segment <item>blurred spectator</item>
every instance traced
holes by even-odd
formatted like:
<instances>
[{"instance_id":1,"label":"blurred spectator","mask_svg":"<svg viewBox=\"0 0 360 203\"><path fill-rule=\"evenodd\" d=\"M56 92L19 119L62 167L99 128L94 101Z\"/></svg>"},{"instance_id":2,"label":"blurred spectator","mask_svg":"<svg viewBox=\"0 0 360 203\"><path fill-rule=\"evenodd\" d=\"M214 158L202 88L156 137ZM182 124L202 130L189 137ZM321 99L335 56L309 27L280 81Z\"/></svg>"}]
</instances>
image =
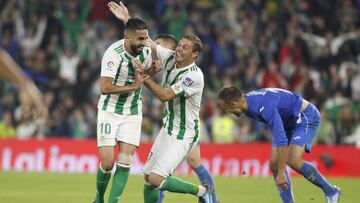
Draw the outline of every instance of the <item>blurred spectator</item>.
<instances>
[{"instance_id":1,"label":"blurred spectator","mask_svg":"<svg viewBox=\"0 0 360 203\"><path fill-rule=\"evenodd\" d=\"M11 111L5 111L2 116L2 118L0 122L0 138L15 138L16 134L16 130L14 126L14 119Z\"/></svg>"},{"instance_id":2,"label":"blurred spectator","mask_svg":"<svg viewBox=\"0 0 360 203\"><path fill-rule=\"evenodd\" d=\"M315 137L314 143L327 144L335 144L336 134L335 128L332 122L327 118L327 114L325 110L321 110L320 114L321 116L320 125L317 133Z\"/></svg>"},{"instance_id":3,"label":"blurred spectator","mask_svg":"<svg viewBox=\"0 0 360 203\"><path fill-rule=\"evenodd\" d=\"M227 143L237 141L238 139L239 134L239 130L237 125L233 118L228 114L223 114L225 113L220 112L220 110L215 110L215 111L211 119L212 121L212 126L211 130L212 136L212 140L217 143Z\"/></svg>"},{"instance_id":4,"label":"blurred spectator","mask_svg":"<svg viewBox=\"0 0 360 203\"><path fill-rule=\"evenodd\" d=\"M218 114L215 100L218 89L224 85L233 83L247 91L262 87L276 87L287 88L299 93L325 112L319 132L319 143L355 143L349 138L356 134L359 123L357 114L360 101L360 20L358 2L351 0L317 1L286 0L282 1L197 0L193 1L156 0L146 1L125 1L132 15L143 18L148 22L150 38L160 33L173 33L178 39L185 33L195 32L202 39L204 48L198 62L205 76L204 102L201 111L204 132L203 141L268 141L270 132L258 123L247 120L236 119ZM96 104L100 93L98 77L102 54L109 45L121 38L123 24L117 21L108 11L104 2L99 0L48 1L42 0L29 1L0 1L0 47L6 50L21 66L29 78L33 79L45 94L44 100L49 111L45 136L63 136L82 139L96 137ZM144 88L143 95L144 121L143 126L144 140L152 140L153 136L162 124L161 115L162 109L160 103ZM0 115L14 114L17 105L16 89L0 83ZM30 124L23 117L23 121L12 123L13 128ZM224 126L230 129L226 135L221 130Z\"/></svg>"}]
</instances>

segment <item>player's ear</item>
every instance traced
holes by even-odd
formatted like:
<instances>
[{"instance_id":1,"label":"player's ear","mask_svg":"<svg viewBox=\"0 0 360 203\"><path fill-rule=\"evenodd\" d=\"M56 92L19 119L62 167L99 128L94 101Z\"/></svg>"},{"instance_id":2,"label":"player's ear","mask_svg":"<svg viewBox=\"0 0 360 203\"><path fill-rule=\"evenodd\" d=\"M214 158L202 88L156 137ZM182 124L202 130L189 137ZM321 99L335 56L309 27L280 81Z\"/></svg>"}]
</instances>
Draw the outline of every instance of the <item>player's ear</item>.
<instances>
[{"instance_id":1,"label":"player's ear","mask_svg":"<svg viewBox=\"0 0 360 203\"><path fill-rule=\"evenodd\" d=\"M198 51L196 51L192 53L194 59L196 59L198 56L200 52Z\"/></svg>"},{"instance_id":2,"label":"player's ear","mask_svg":"<svg viewBox=\"0 0 360 203\"><path fill-rule=\"evenodd\" d=\"M130 30L125 30L124 34L124 38L128 40L131 39L132 34Z\"/></svg>"}]
</instances>

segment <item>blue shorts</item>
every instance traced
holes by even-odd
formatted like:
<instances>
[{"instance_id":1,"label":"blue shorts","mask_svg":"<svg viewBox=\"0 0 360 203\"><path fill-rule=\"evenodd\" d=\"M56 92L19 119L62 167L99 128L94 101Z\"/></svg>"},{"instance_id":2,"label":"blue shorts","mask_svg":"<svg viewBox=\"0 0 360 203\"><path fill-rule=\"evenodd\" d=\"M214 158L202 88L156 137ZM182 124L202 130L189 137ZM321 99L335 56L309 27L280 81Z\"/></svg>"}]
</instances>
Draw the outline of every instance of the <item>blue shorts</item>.
<instances>
[{"instance_id":1,"label":"blue shorts","mask_svg":"<svg viewBox=\"0 0 360 203\"><path fill-rule=\"evenodd\" d=\"M309 103L309 104L306 109L302 112L301 112L299 116L296 120L296 125L293 129L293 130L286 132L287 136L289 140L289 144L301 146L301 147L305 145L305 150L306 152L310 152L312 143L320 124L320 114L318 110L313 104Z\"/></svg>"}]
</instances>

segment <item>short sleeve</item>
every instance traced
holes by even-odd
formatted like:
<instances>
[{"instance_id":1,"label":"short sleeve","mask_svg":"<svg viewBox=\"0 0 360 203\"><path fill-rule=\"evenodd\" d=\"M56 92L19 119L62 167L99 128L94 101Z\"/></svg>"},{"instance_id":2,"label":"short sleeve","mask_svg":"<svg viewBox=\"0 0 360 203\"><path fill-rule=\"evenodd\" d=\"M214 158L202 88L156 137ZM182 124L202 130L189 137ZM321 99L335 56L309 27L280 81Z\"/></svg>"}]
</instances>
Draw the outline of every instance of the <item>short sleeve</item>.
<instances>
[{"instance_id":1,"label":"short sleeve","mask_svg":"<svg viewBox=\"0 0 360 203\"><path fill-rule=\"evenodd\" d=\"M162 65L165 65L166 62L169 58L170 57L174 54L174 51L169 49L167 49L159 45L157 45L157 49L156 52L157 56L160 61Z\"/></svg>"},{"instance_id":2,"label":"short sleeve","mask_svg":"<svg viewBox=\"0 0 360 203\"><path fill-rule=\"evenodd\" d=\"M180 80L179 80L174 84L171 87L174 92L177 96L183 95L187 98L188 98L196 94L202 93L204 85L203 75L196 72L191 72L182 76Z\"/></svg>"},{"instance_id":3,"label":"short sleeve","mask_svg":"<svg viewBox=\"0 0 360 203\"><path fill-rule=\"evenodd\" d=\"M146 53L144 61L144 69L146 69L150 68L152 63L151 50L149 47L146 47L147 50L145 51Z\"/></svg>"},{"instance_id":4,"label":"short sleeve","mask_svg":"<svg viewBox=\"0 0 360 203\"><path fill-rule=\"evenodd\" d=\"M149 56L145 58L145 64L144 68L147 69L151 67L152 59L150 54Z\"/></svg>"},{"instance_id":5,"label":"short sleeve","mask_svg":"<svg viewBox=\"0 0 360 203\"><path fill-rule=\"evenodd\" d=\"M108 49L104 54L102 59L101 66L101 76L115 78L116 73L117 69L122 61L121 58L119 60L119 56L117 56Z\"/></svg>"}]
</instances>

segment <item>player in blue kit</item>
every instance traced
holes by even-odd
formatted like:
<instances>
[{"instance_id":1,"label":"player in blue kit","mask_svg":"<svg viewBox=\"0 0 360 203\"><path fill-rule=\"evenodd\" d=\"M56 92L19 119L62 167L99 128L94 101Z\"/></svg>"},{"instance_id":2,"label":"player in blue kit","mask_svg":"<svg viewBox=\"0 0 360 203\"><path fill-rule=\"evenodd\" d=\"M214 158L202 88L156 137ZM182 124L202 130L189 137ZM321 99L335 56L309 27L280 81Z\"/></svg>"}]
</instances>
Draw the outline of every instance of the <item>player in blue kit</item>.
<instances>
[{"instance_id":1,"label":"player in blue kit","mask_svg":"<svg viewBox=\"0 0 360 203\"><path fill-rule=\"evenodd\" d=\"M304 152L310 152L312 142L320 123L320 114L316 107L297 94L287 90L276 88L267 88L255 90L244 95L242 91L234 85L222 87L218 94L218 104L221 109L229 113L233 113L237 116L244 114L251 118L264 123L271 129L273 136L272 150L269 165L272 172L281 198L284 203L291 203L295 202L292 192L290 178L285 168L287 164L294 170L302 175L308 180L323 190L325 194L326 203L335 203L339 202L340 196L340 188L331 184L325 179L315 166L308 162L303 160L303 156Z\"/></svg>"}]
</instances>

